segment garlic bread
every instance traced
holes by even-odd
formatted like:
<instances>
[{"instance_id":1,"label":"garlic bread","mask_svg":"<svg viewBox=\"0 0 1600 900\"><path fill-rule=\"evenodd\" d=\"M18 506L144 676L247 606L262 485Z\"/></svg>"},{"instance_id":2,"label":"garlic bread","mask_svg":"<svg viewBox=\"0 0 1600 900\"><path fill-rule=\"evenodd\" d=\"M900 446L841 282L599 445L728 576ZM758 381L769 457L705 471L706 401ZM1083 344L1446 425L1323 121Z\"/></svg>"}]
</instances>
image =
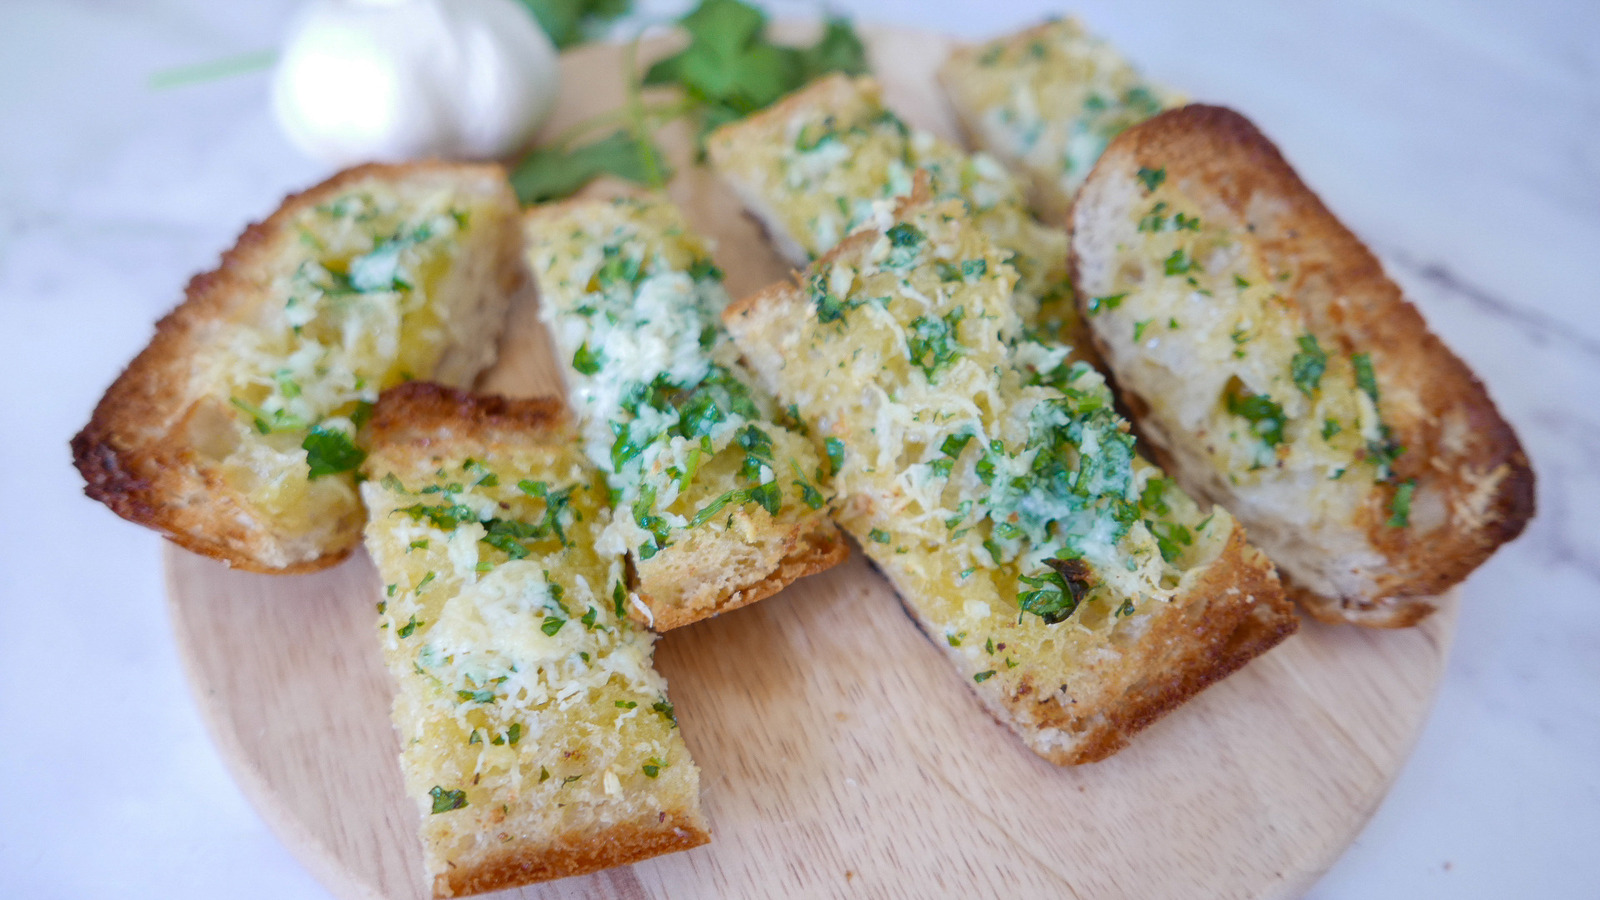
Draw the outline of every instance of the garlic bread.
<instances>
[{"instance_id":1,"label":"garlic bread","mask_svg":"<svg viewBox=\"0 0 1600 900\"><path fill-rule=\"evenodd\" d=\"M1110 140L1124 129L1182 102L1179 96L1146 79L1108 43L1088 33L1076 19L1061 18L982 44L962 47L952 52L937 76L970 143L1000 159L1027 184L1029 202L1045 221L1065 226L1069 202Z\"/></svg>"},{"instance_id":2,"label":"garlic bread","mask_svg":"<svg viewBox=\"0 0 1600 900\"><path fill-rule=\"evenodd\" d=\"M1075 343L1077 318L1066 266L1067 238L1063 231L1037 222L1025 208L1020 184L990 155L970 153L928 132L910 127L883 104L877 81L830 74L766 110L718 129L705 142L710 163L763 225L781 253L799 266L827 252L852 231L869 226L887 227L897 203L912 193L914 173L928 171L933 194L964 199L973 221L1006 251L1020 277L1015 299L1026 323L1063 330L1069 343Z\"/></svg>"},{"instance_id":3,"label":"garlic bread","mask_svg":"<svg viewBox=\"0 0 1600 900\"><path fill-rule=\"evenodd\" d=\"M1368 249L1325 208L1260 132L1241 115L1218 107L1188 106L1133 127L1114 140L1080 191L1072 212L1074 266L1093 336L1140 428L1184 489L1229 508L1279 567L1294 594L1319 618L1387 628L1412 625L1434 609L1433 597L1458 582L1522 529L1533 510L1533 475L1517 439L1471 371L1436 338Z\"/></svg>"},{"instance_id":4,"label":"garlic bread","mask_svg":"<svg viewBox=\"0 0 1600 900\"><path fill-rule=\"evenodd\" d=\"M1089 364L1068 360L1065 347L1028 338L1010 300L1018 276L957 200L904 204L888 227L859 231L808 267L793 283L778 284L731 307L724 318L745 357L781 402L794 404L828 459L839 501L836 517L893 584L904 603L991 712L1038 754L1060 765L1093 761L1117 752L1139 729L1290 634L1297 625L1270 564L1225 511L1202 509L1138 454L1101 376Z\"/></svg>"},{"instance_id":5,"label":"garlic bread","mask_svg":"<svg viewBox=\"0 0 1600 900\"><path fill-rule=\"evenodd\" d=\"M651 666L653 635L630 622L623 560L595 550L609 519L606 482L584 457L578 437L556 401L475 397L426 383L409 383L384 392L373 415L362 495L370 512L365 542L386 587L377 602L384 656L398 688L393 709L406 792L419 806L425 867L436 897L458 896L584 873L702 844L710 839L698 799L698 773L678 729L664 680Z\"/></svg>"},{"instance_id":6,"label":"garlic bread","mask_svg":"<svg viewBox=\"0 0 1600 900\"><path fill-rule=\"evenodd\" d=\"M493 360L508 301L525 281L515 199L501 169L493 165L424 164L359 166L288 200L269 219L248 229L216 270L191 280L184 302L158 324L155 337L108 390L72 447L89 494L129 520L154 528L189 549L255 572L300 572L326 567L344 558L359 541L364 515L353 478L362 456L361 425L381 389L415 376L464 387Z\"/></svg>"},{"instance_id":7,"label":"garlic bread","mask_svg":"<svg viewBox=\"0 0 1600 900\"><path fill-rule=\"evenodd\" d=\"M828 515L829 490L814 447L737 365L738 352L719 320L729 299L705 243L691 233L678 208L661 198L625 196L601 200L578 200L532 209L525 218L529 264L540 290L540 314L552 337L591 461L606 474L618 512L600 540L602 552L631 556L644 619L653 629L666 630L762 599L798 578L844 560L848 550Z\"/></svg>"}]
</instances>

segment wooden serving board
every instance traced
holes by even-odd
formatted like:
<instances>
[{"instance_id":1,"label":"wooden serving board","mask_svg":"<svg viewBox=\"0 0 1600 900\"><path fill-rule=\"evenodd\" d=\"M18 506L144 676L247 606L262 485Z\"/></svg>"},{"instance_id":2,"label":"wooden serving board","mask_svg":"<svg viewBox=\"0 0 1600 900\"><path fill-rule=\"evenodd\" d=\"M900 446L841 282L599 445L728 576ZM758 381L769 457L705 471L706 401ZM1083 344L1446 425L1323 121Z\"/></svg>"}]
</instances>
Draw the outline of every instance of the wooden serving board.
<instances>
[{"instance_id":1,"label":"wooden serving board","mask_svg":"<svg viewBox=\"0 0 1600 900\"><path fill-rule=\"evenodd\" d=\"M859 557L751 607L672 632L659 640L657 656L702 779L703 799L715 832L711 845L599 874L503 893L525 898L1054 896L1096 898L1265 898L1298 896L1333 862L1376 808L1420 731L1442 673L1455 623L1455 598L1418 629L1378 632L1306 622L1299 634L1146 731L1120 754L1100 764L1060 769L1039 759L989 716L900 606L889 586ZM425 897L415 805L402 794L389 708L393 688L379 655L375 617L380 581L364 554L330 571L308 576L253 576L169 547L166 562L173 627L202 711L235 777L285 841L339 897L396 900ZM681 162L671 192L698 228L714 238L735 297L788 273L726 191L687 163L688 130L675 125L662 139ZM891 104L916 124L954 134L931 77L949 42L923 32L870 32L874 62ZM510 395L558 394L558 380L529 299L515 306L501 361L480 387ZM548 134L621 101L619 48L595 45L564 58L565 96Z\"/></svg>"}]
</instances>

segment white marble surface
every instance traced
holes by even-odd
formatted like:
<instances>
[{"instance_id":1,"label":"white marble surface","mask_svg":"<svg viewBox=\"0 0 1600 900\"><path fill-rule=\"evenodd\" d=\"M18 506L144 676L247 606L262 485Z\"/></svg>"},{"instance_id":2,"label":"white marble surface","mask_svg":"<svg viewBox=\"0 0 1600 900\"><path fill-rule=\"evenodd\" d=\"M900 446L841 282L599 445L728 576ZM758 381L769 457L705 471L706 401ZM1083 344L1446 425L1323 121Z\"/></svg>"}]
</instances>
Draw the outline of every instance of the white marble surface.
<instances>
[{"instance_id":1,"label":"white marble surface","mask_svg":"<svg viewBox=\"0 0 1600 900\"><path fill-rule=\"evenodd\" d=\"M1312 893L1317 898L1600 896L1600 420L1600 5L1556 2L1287 4L1263 1L1235 5L1085 2L1073 8L1159 77L1201 99L1229 103L1254 117L1333 207L1376 248L1440 334L1477 370L1523 438L1539 476L1539 515L1523 538L1499 554L1467 582L1458 639L1435 712L1393 792L1355 844ZM169 634L155 539L82 497L65 443L192 273L210 267L247 221L326 174L287 147L267 115L262 74L180 89L150 90L151 71L273 47L290 3L211 4L190 0L0 0L0 335L0 497L0 874L0 894L10 897L314 898L328 896L255 815L223 768L195 713ZM855 5L861 18L984 36L1062 9L1044 0L1004 4L882 0Z\"/></svg>"}]
</instances>

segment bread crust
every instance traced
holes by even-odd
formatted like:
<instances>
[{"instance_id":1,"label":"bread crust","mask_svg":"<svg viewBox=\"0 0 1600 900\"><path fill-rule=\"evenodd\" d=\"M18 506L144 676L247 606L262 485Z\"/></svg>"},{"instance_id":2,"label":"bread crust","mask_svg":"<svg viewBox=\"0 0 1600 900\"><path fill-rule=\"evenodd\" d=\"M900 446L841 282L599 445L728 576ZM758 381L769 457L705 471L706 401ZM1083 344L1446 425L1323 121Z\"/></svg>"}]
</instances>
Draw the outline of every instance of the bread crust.
<instances>
[{"instance_id":1,"label":"bread crust","mask_svg":"<svg viewBox=\"0 0 1600 900\"><path fill-rule=\"evenodd\" d=\"M1298 567L1293 559L1276 558L1293 593L1317 619L1379 627L1415 625L1435 608L1434 597L1462 580L1500 546L1520 534L1534 510L1534 476L1518 439L1471 370L1436 337L1369 250L1300 179L1275 146L1242 115L1221 107L1193 105L1163 113L1122 133L1110 145L1074 202L1072 265L1075 280L1084 283L1087 256L1095 254L1091 217L1104 214L1112 180L1132 179L1138 167L1160 168L1202 201L1212 218L1221 213L1257 242L1272 271L1290 273L1280 291L1305 311L1314 333L1336 337L1338 353L1369 353L1383 401L1383 417L1406 450L1393 465L1396 480L1416 479L1418 489L1445 498L1450 526L1426 531L1388 526L1381 492L1373 491L1355 528L1384 561L1369 595L1325 597L1294 581ZM1143 431L1160 442L1189 440L1186 435L1169 435L1144 416L1149 404L1126 390ZM1235 499L1190 478L1184 488L1226 506ZM1115 371L1119 348L1097 327L1095 341Z\"/></svg>"},{"instance_id":2,"label":"bread crust","mask_svg":"<svg viewBox=\"0 0 1600 900\"><path fill-rule=\"evenodd\" d=\"M663 811L655 823L625 822L575 841L560 841L546 844L514 843L470 868L460 867L436 875L433 882L433 896L443 898L483 893L522 885L591 873L707 844L712 838L702 819Z\"/></svg>"},{"instance_id":3,"label":"bread crust","mask_svg":"<svg viewBox=\"0 0 1600 900\"><path fill-rule=\"evenodd\" d=\"M383 391L374 407L367 430L375 453L392 452L397 445L419 450L439 450L458 442L476 445L571 438L569 417L563 404L558 398L542 397L513 399L495 395L481 395L429 382L412 381Z\"/></svg>"},{"instance_id":4,"label":"bread crust","mask_svg":"<svg viewBox=\"0 0 1600 900\"><path fill-rule=\"evenodd\" d=\"M129 364L99 401L87 425L70 441L75 464L85 480L85 493L125 519L151 528L185 548L248 571L276 574L303 573L327 568L345 559L361 540L359 507L335 544L321 548L316 557L283 563L285 545L258 522L249 506L225 488L219 475L203 463L182 431L198 400L191 364L200 352L219 338L224 328L261 305L277 251L292 234L291 222L298 214L368 179L401 179L434 172L505 182L504 169L497 165L428 161L403 164L369 164L342 171L326 181L289 197L266 219L248 227L214 270L194 276L186 287L184 301L157 322L151 341ZM519 287L508 279L504 285L508 296Z\"/></svg>"},{"instance_id":5,"label":"bread crust","mask_svg":"<svg viewBox=\"0 0 1600 900\"><path fill-rule=\"evenodd\" d=\"M984 690L975 691L993 717L1016 732L1033 751L1056 765L1076 765L1103 760L1126 747L1134 736L1199 693L1289 637L1299 628L1299 620L1285 596L1271 562L1247 542L1243 530L1236 523L1221 554L1206 566L1194 585L1171 600L1171 609L1155 618L1150 630L1129 648L1115 667L1098 669L1096 673L1111 688L1098 697L1075 696L1069 704L1058 703L1049 686L1020 685L1016 691L1003 696ZM947 647L945 652L954 659L958 656Z\"/></svg>"}]
</instances>

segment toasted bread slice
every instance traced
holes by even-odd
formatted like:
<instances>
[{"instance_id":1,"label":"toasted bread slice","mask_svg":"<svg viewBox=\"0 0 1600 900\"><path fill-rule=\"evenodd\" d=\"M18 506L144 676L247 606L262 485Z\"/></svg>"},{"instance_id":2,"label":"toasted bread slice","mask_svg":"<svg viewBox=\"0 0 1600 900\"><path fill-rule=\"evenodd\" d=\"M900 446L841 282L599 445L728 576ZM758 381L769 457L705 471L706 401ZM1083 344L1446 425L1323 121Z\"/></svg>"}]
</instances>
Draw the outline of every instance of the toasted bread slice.
<instances>
[{"instance_id":1,"label":"toasted bread slice","mask_svg":"<svg viewBox=\"0 0 1600 900\"><path fill-rule=\"evenodd\" d=\"M154 528L184 547L254 572L300 572L323 568L344 558L358 543L364 516L353 477L361 457L359 427L380 389L414 376L465 387L493 359L508 300L524 281L515 198L498 166L424 163L354 168L286 201L270 218L248 229L216 270L191 280L183 303L158 323L156 335L105 394L72 448L88 494L129 520Z\"/></svg>"},{"instance_id":2,"label":"toasted bread slice","mask_svg":"<svg viewBox=\"0 0 1600 900\"><path fill-rule=\"evenodd\" d=\"M964 199L974 223L1007 252L1020 276L1015 300L1026 323L1061 333L1068 344L1078 345L1078 321L1066 265L1067 239L1062 230L1040 224L1025 210L1021 187L996 160L984 154L969 155L960 148L923 130L912 129L882 103L880 87L874 79L827 75L764 111L716 130L705 142L710 162L765 228L779 250L798 266L826 252L852 231L866 226L888 227L896 204L911 193L916 170L928 171L933 194Z\"/></svg>"},{"instance_id":3,"label":"toasted bread slice","mask_svg":"<svg viewBox=\"0 0 1600 900\"><path fill-rule=\"evenodd\" d=\"M653 636L628 620L623 561L595 550L609 518L606 483L583 456L578 437L556 401L475 397L426 383L407 383L382 394L372 420L362 495L370 512L365 541L386 586L378 605L384 655L398 686L394 710L406 791L419 805L425 866L437 897L459 896L593 871L703 844L710 838L698 801L698 774L676 724L663 679L651 666Z\"/></svg>"},{"instance_id":4,"label":"toasted bread slice","mask_svg":"<svg viewBox=\"0 0 1600 900\"><path fill-rule=\"evenodd\" d=\"M663 631L762 599L798 578L833 566L847 557L846 544L828 516L829 490L816 451L792 421L786 428L769 395L749 382L719 318L729 299L705 243L693 235L678 209L662 198L625 196L598 200L578 200L531 209L525 219L529 264L540 288L540 315L551 333L591 460L606 474L618 511L600 543L606 553L631 555L646 624Z\"/></svg>"},{"instance_id":5,"label":"toasted bread slice","mask_svg":"<svg viewBox=\"0 0 1600 900\"><path fill-rule=\"evenodd\" d=\"M1063 347L1026 338L1010 299L1016 277L1001 251L967 220L960 201L908 203L888 229L860 231L811 265L796 282L776 285L731 307L725 318L744 355L781 401L794 404L837 468L838 520L893 583L903 601L988 708L1038 754L1060 765L1096 761L1123 747L1134 733L1291 633L1298 623L1265 556L1250 546L1226 510L1204 511L1138 455L1101 376L1086 363L1068 361Z\"/></svg>"},{"instance_id":6,"label":"toasted bread slice","mask_svg":"<svg viewBox=\"0 0 1600 900\"><path fill-rule=\"evenodd\" d=\"M1065 227L1071 199L1110 140L1124 129L1183 102L1178 95L1146 79L1110 45L1087 32L1079 21L1069 17L1050 21L995 40L954 50L937 74L969 143L999 158L1025 181L1030 203L1044 220Z\"/></svg>"},{"instance_id":7,"label":"toasted bread slice","mask_svg":"<svg viewBox=\"0 0 1600 900\"><path fill-rule=\"evenodd\" d=\"M1161 115L1118 136L1086 182L1072 211L1074 264L1094 336L1141 428L1185 489L1229 508L1276 563L1310 613L1326 620L1392 628L1414 624L1434 609L1433 597L1456 583L1523 528L1534 507L1533 475L1516 437L1470 370L1435 337L1366 247L1327 210L1262 134L1239 114L1218 107L1190 106Z\"/></svg>"}]
</instances>

